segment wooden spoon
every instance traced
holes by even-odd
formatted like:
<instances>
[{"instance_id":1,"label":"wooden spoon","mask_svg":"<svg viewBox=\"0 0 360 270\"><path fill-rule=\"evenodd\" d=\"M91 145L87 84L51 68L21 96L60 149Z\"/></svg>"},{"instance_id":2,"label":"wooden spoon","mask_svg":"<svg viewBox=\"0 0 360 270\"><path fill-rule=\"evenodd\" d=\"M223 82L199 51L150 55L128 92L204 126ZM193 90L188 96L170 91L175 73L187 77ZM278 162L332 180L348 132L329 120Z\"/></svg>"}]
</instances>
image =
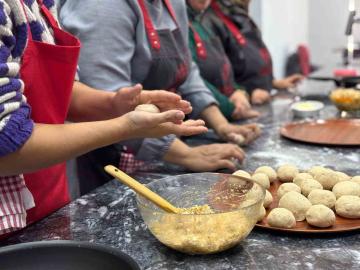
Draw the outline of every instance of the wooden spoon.
<instances>
[{"instance_id":1,"label":"wooden spoon","mask_svg":"<svg viewBox=\"0 0 360 270\"><path fill-rule=\"evenodd\" d=\"M178 214L182 212L181 209L178 208L174 206L166 200L146 187L146 186L140 183L125 173L114 166L110 165L108 165L104 168L107 173L108 173L127 186L132 189L136 192L149 200L162 209L167 212L172 213Z\"/></svg>"}]
</instances>

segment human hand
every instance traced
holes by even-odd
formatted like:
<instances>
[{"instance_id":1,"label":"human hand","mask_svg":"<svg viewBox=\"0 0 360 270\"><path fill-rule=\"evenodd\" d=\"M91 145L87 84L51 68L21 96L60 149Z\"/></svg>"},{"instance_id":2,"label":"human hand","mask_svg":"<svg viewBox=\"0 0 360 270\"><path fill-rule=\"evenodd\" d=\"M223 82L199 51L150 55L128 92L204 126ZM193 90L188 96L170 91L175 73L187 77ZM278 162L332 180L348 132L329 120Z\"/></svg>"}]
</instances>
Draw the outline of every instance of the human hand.
<instances>
[{"instance_id":1,"label":"human hand","mask_svg":"<svg viewBox=\"0 0 360 270\"><path fill-rule=\"evenodd\" d=\"M124 139L147 138L156 138L171 134L174 134L178 136L190 136L206 132L205 122L202 120L190 120L183 122L185 116L183 112L178 110L171 110L160 113L152 113L141 111L134 111L126 114L118 118L123 120L122 125L120 125L120 129L122 130Z\"/></svg>"},{"instance_id":2,"label":"human hand","mask_svg":"<svg viewBox=\"0 0 360 270\"><path fill-rule=\"evenodd\" d=\"M246 96L242 91L236 91L230 96L229 100L232 101L235 106L235 109L231 117L235 120L245 119L250 118L257 117L261 114L260 113L252 109L247 97Z\"/></svg>"},{"instance_id":3,"label":"human hand","mask_svg":"<svg viewBox=\"0 0 360 270\"><path fill-rule=\"evenodd\" d=\"M237 144L247 144L251 142L257 138L261 134L261 130L257 124L235 125L229 123L218 126L215 131L219 136L219 137L225 141L230 142ZM244 140L240 143L239 141L240 134L242 136Z\"/></svg>"},{"instance_id":4,"label":"human hand","mask_svg":"<svg viewBox=\"0 0 360 270\"><path fill-rule=\"evenodd\" d=\"M190 147L181 160L181 165L192 171L197 172L215 171L221 169L228 169L233 171L236 170L236 164L231 160L238 160L240 164L245 158L245 153L241 148L236 145L232 144L212 144L208 145L204 145L195 147Z\"/></svg>"},{"instance_id":5,"label":"human hand","mask_svg":"<svg viewBox=\"0 0 360 270\"><path fill-rule=\"evenodd\" d=\"M263 89L255 89L252 94L251 96L251 100L252 104L254 104L258 105L266 103L266 102L270 101L271 97L268 91L267 91Z\"/></svg>"},{"instance_id":6,"label":"human hand","mask_svg":"<svg viewBox=\"0 0 360 270\"><path fill-rule=\"evenodd\" d=\"M180 96L174 93L168 91L162 90L154 90L148 91L143 89L141 84L136 84L135 86L129 87L125 87L118 90L113 97L111 103L114 110L117 116L119 116L129 112L135 109L135 107L141 104L153 104L157 106L161 111L165 111L174 109L183 111L186 114L190 113L192 110L191 104L184 100L182 100Z\"/></svg>"},{"instance_id":7,"label":"human hand","mask_svg":"<svg viewBox=\"0 0 360 270\"><path fill-rule=\"evenodd\" d=\"M296 74L292 75L280 80L275 80L274 83L273 82L275 88L280 89L287 89L295 87L296 85L304 79L304 76L300 74Z\"/></svg>"}]
</instances>

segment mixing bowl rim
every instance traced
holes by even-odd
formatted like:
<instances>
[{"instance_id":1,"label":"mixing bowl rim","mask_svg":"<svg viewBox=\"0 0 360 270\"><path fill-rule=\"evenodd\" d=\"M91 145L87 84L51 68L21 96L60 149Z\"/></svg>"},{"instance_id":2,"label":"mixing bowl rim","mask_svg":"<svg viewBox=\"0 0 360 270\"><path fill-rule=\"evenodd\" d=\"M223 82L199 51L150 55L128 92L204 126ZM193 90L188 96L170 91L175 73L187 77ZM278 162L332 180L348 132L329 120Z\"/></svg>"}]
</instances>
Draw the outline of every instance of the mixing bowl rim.
<instances>
[{"instance_id":1,"label":"mixing bowl rim","mask_svg":"<svg viewBox=\"0 0 360 270\"><path fill-rule=\"evenodd\" d=\"M235 210L218 212L211 213L205 214L184 214L165 212L161 210L150 209L155 213L158 213L172 215L177 215L198 216L202 216L217 215L236 212L249 208L257 204L262 200L264 200L266 192L265 188L264 188L259 184L253 181L251 181L252 183L260 188L262 192L262 196L253 203L244 207L239 208ZM236 177L244 181L247 181L235 175L222 173L202 172L204 173L189 173L176 175L168 176L155 180L147 184L144 185L150 189L149 184L154 184L161 181L165 181L175 177L193 175L202 175L206 174L217 175L229 175L233 177ZM138 194L136 194L136 200L137 204L147 209L151 208L147 206L140 202L140 197L145 198Z\"/></svg>"}]
</instances>

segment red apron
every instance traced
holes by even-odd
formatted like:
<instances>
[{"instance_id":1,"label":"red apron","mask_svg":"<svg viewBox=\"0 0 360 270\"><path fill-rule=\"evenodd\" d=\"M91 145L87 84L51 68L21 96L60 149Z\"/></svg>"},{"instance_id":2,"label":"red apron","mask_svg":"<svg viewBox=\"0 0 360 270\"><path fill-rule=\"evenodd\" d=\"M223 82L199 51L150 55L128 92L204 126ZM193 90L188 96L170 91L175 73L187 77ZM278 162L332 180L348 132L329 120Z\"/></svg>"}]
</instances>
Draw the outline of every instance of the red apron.
<instances>
[{"instance_id":1,"label":"red apron","mask_svg":"<svg viewBox=\"0 0 360 270\"><path fill-rule=\"evenodd\" d=\"M41 12L52 29L54 33L54 38L56 45L49 44L33 40L29 26L28 29L28 44L23 55L20 73L25 85L25 95L32 109L31 116L35 123L54 124L64 124L67 114L70 102L72 89L76 72L78 59L80 51L80 41L75 37L60 29L56 21L47 8L43 5L42 0L38 0ZM70 201L68 190L66 174L66 164L62 163L36 172L24 175L26 184L33 195L36 206L28 211L28 223L34 222L46 216L65 205Z\"/></svg>"}]
</instances>

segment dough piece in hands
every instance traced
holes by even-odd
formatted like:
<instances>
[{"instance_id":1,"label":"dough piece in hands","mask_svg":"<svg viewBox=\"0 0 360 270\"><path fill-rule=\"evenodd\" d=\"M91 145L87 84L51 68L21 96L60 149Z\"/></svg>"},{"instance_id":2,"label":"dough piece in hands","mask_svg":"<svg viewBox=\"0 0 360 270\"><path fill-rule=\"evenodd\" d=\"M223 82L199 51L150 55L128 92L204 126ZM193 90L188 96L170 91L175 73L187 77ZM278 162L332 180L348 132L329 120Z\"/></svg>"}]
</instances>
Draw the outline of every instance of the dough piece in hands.
<instances>
[{"instance_id":1,"label":"dough piece in hands","mask_svg":"<svg viewBox=\"0 0 360 270\"><path fill-rule=\"evenodd\" d=\"M292 182L300 187L303 180L304 181L306 179L313 179L312 175L311 175L308 173L300 173L296 175L293 180L294 181Z\"/></svg>"},{"instance_id":2,"label":"dough piece in hands","mask_svg":"<svg viewBox=\"0 0 360 270\"><path fill-rule=\"evenodd\" d=\"M344 195L347 195L360 196L360 185L351 181L345 181L337 183L335 186L334 186L332 191L335 195L337 199Z\"/></svg>"},{"instance_id":3,"label":"dough piece in hands","mask_svg":"<svg viewBox=\"0 0 360 270\"><path fill-rule=\"evenodd\" d=\"M347 181L351 179L351 177L344 173L339 171L334 172L336 173L336 174L340 179L340 181Z\"/></svg>"},{"instance_id":4,"label":"dough piece in hands","mask_svg":"<svg viewBox=\"0 0 360 270\"><path fill-rule=\"evenodd\" d=\"M237 170L239 171L235 171L233 174L233 175L238 176L239 176L251 179L251 175L247 172L243 170Z\"/></svg>"},{"instance_id":5,"label":"dough piece in hands","mask_svg":"<svg viewBox=\"0 0 360 270\"><path fill-rule=\"evenodd\" d=\"M271 205L273 201L273 197L271 193L267 190L266 191L266 192L263 205L266 209L267 208Z\"/></svg>"},{"instance_id":6,"label":"dough piece in hands","mask_svg":"<svg viewBox=\"0 0 360 270\"><path fill-rule=\"evenodd\" d=\"M263 188L268 189L269 189L270 185L269 177L266 174L262 173L257 173L253 175L252 175L251 179L255 182L262 186Z\"/></svg>"},{"instance_id":7,"label":"dough piece in hands","mask_svg":"<svg viewBox=\"0 0 360 270\"><path fill-rule=\"evenodd\" d=\"M244 136L240 134L234 134L236 133L232 134L232 138L233 142L240 146L245 145L245 141L246 141Z\"/></svg>"},{"instance_id":8,"label":"dough piece in hands","mask_svg":"<svg viewBox=\"0 0 360 270\"><path fill-rule=\"evenodd\" d=\"M347 218L355 219L360 218L360 197L349 195L344 195L339 198L336 202L335 207L336 213L340 216Z\"/></svg>"},{"instance_id":9,"label":"dough piece in hands","mask_svg":"<svg viewBox=\"0 0 360 270\"><path fill-rule=\"evenodd\" d=\"M280 181L283 182L292 182L295 177L299 172L298 168L295 166L290 164L287 164L280 166L277 171L277 175Z\"/></svg>"},{"instance_id":10,"label":"dough piece in hands","mask_svg":"<svg viewBox=\"0 0 360 270\"><path fill-rule=\"evenodd\" d=\"M302 221L306 218L305 217L307 211L312 205L308 199L304 196L297 192L291 191L287 193L280 199L279 203L279 207L281 208L285 208L292 212L294 214L296 221Z\"/></svg>"},{"instance_id":11,"label":"dough piece in hands","mask_svg":"<svg viewBox=\"0 0 360 270\"><path fill-rule=\"evenodd\" d=\"M360 185L360 176L355 176L351 178L350 181L353 182L354 182Z\"/></svg>"},{"instance_id":12,"label":"dough piece in hands","mask_svg":"<svg viewBox=\"0 0 360 270\"><path fill-rule=\"evenodd\" d=\"M272 168L268 166L260 166L262 167L258 167L255 171L254 174L261 173L262 173L266 174L269 178L270 183L274 182L277 178L277 174L275 170Z\"/></svg>"},{"instance_id":13,"label":"dough piece in hands","mask_svg":"<svg viewBox=\"0 0 360 270\"><path fill-rule=\"evenodd\" d=\"M289 192L291 191L295 191L296 192L301 193L301 188L295 184L293 183L285 183L281 184L277 191L277 195L279 199L284 195Z\"/></svg>"},{"instance_id":14,"label":"dough piece in hands","mask_svg":"<svg viewBox=\"0 0 360 270\"><path fill-rule=\"evenodd\" d=\"M261 222L264 218L266 215L266 208L265 210L264 206L261 206L260 212L259 215L258 222Z\"/></svg>"},{"instance_id":15,"label":"dough piece in hands","mask_svg":"<svg viewBox=\"0 0 360 270\"><path fill-rule=\"evenodd\" d=\"M305 179L301 184L301 193L305 196L307 197L313 189L314 190L318 189L322 190L323 188L321 184L317 181L312 179Z\"/></svg>"},{"instance_id":16,"label":"dough piece in hands","mask_svg":"<svg viewBox=\"0 0 360 270\"><path fill-rule=\"evenodd\" d=\"M142 104L138 105L135 109L135 111L142 111L152 113L160 113L160 110L156 105L152 104Z\"/></svg>"},{"instance_id":17,"label":"dough piece in hands","mask_svg":"<svg viewBox=\"0 0 360 270\"><path fill-rule=\"evenodd\" d=\"M333 187L338 183L342 181L344 181L344 177L337 174L337 172L330 170L328 170L321 174L316 175L315 180L322 184L323 188L327 190L332 190Z\"/></svg>"},{"instance_id":18,"label":"dough piece in hands","mask_svg":"<svg viewBox=\"0 0 360 270\"><path fill-rule=\"evenodd\" d=\"M323 205L312 205L306 213L306 220L310 225L322 228L330 227L334 225L335 223L336 218L334 212L329 208Z\"/></svg>"},{"instance_id":19,"label":"dough piece in hands","mask_svg":"<svg viewBox=\"0 0 360 270\"><path fill-rule=\"evenodd\" d=\"M294 216L292 212L284 208L274 208L269 214L267 218L267 221L269 225L273 227L286 228L291 228L295 227L296 223L295 217Z\"/></svg>"},{"instance_id":20,"label":"dough piece in hands","mask_svg":"<svg viewBox=\"0 0 360 270\"><path fill-rule=\"evenodd\" d=\"M309 201L314 205L323 205L328 207L329 208L333 209L335 205L336 199L336 197L332 191L326 190L314 189L316 190L312 190L308 196Z\"/></svg>"}]
</instances>

